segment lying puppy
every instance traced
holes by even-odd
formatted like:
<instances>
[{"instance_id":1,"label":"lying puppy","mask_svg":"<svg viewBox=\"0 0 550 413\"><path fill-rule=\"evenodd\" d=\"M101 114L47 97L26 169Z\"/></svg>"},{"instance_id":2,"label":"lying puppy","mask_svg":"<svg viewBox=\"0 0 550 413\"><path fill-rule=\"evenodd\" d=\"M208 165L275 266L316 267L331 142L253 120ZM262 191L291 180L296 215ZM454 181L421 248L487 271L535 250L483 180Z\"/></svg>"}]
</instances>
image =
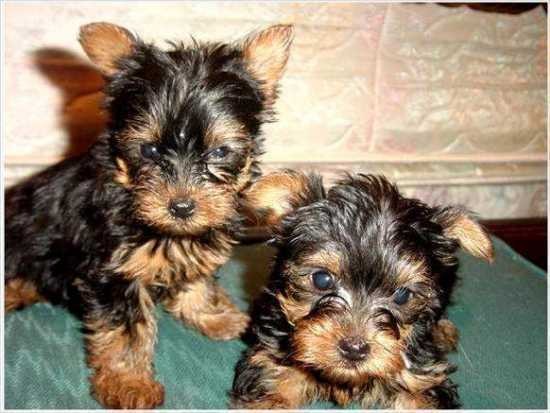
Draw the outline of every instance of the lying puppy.
<instances>
[{"instance_id":1,"label":"lying puppy","mask_svg":"<svg viewBox=\"0 0 550 413\"><path fill-rule=\"evenodd\" d=\"M296 408L317 399L331 400L342 406L356 400L364 409L376 406L399 409L428 408L457 408L459 403L455 386L447 376L453 369L444 356L457 345L458 333L453 324L443 316L457 271L456 249L460 246L473 255L491 261L493 256L492 244L486 232L459 207L429 207L418 200L405 198L383 177L368 175L349 176L341 180L325 193L320 178L290 171L269 174L257 182L246 193L248 207L258 221L272 227L278 252L267 288L257 301L252 313L251 346L238 363L232 391L231 406L235 408Z\"/></svg>"}]
</instances>

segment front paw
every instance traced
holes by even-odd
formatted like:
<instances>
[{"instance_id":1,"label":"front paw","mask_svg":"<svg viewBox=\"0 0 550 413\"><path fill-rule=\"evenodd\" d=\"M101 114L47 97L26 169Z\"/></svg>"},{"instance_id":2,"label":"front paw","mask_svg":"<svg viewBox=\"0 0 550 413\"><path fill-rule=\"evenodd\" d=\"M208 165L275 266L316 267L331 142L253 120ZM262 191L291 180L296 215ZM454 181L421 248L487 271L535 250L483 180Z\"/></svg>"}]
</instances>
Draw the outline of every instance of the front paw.
<instances>
[{"instance_id":1,"label":"front paw","mask_svg":"<svg viewBox=\"0 0 550 413\"><path fill-rule=\"evenodd\" d=\"M447 352L456 351L458 343L459 338L459 334L458 330L454 324L450 320L446 319L440 319L434 327L433 326L432 333L434 343L439 350L443 352Z\"/></svg>"},{"instance_id":2,"label":"front paw","mask_svg":"<svg viewBox=\"0 0 550 413\"><path fill-rule=\"evenodd\" d=\"M92 392L95 398L105 407L115 409L152 409L162 404L164 400L164 387L159 383L150 378L126 374L111 372L100 372L91 377L92 388Z\"/></svg>"},{"instance_id":3,"label":"front paw","mask_svg":"<svg viewBox=\"0 0 550 413\"><path fill-rule=\"evenodd\" d=\"M237 338L245 331L250 321L250 317L237 309L229 309L221 313L208 317L203 324L201 331L210 338L216 340L229 340Z\"/></svg>"},{"instance_id":4,"label":"front paw","mask_svg":"<svg viewBox=\"0 0 550 413\"><path fill-rule=\"evenodd\" d=\"M450 380L446 380L441 384L433 387L424 391L415 393L405 392L400 393L395 399L394 409L399 410L426 409L457 409L461 407L457 392L456 387Z\"/></svg>"},{"instance_id":5,"label":"front paw","mask_svg":"<svg viewBox=\"0 0 550 413\"><path fill-rule=\"evenodd\" d=\"M261 410L286 409L297 408L300 406L295 406L281 396L270 395L254 400L246 400L235 399L231 400L230 405L230 409L249 410Z\"/></svg>"}]
</instances>

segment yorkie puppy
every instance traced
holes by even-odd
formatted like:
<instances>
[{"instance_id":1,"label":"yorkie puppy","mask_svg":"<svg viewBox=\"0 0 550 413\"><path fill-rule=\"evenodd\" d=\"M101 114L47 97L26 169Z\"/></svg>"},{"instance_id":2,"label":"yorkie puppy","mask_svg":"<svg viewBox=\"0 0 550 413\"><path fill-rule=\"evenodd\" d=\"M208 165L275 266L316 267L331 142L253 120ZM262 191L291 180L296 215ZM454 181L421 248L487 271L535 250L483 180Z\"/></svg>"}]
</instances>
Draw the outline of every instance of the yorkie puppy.
<instances>
[{"instance_id":1,"label":"yorkie puppy","mask_svg":"<svg viewBox=\"0 0 550 413\"><path fill-rule=\"evenodd\" d=\"M240 193L258 172L257 158L261 151L261 125L272 118L278 83L287 61L292 37L292 26L276 25L232 43L172 43L168 52L144 42L124 28L109 23L93 23L81 27L80 44L107 79L105 91L109 123L105 132L86 154L57 164L7 191L5 224L6 250L5 309L9 311L44 299L65 305L81 314L87 333L88 362L93 371L91 382L93 395L105 406L113 408L149 408L162 404L164 396L163 386L155 380L152 363L156 329L154 313L155 304L161 302L169 313L213 339L225 340L238 337L250 319L234 305L212 277L216 269L228 259L234 242L233 225L238 219L236 210Z\"/></svg>"},{"instance_id":2,"label":"yorkie puppy","mask_svg":"<svg viewBox=\"0 0 550 413\"><path fill-rule=\"evenodd\" d=\"M290 171L267 174L246 191L247 206L260 222L273 228L275 244L278 250L269 284L253 308L250 335L251 345L238 364L231 395L233 408L295 408L318 399L331 400L340 405L358 401L365 409L374 406L399 409L426 408L453 408L459 406L455 385L447 377L453 369L444 356L456 346L458 334L453 324L443 316L456 275L457 263L455 252L459 246L477 257L492 261L493 251L489 235L460 207L430 207L417 200L405 198L385 178L369 175L347 176L325 193L320 178Z\"/></svg>"}]
</instances>

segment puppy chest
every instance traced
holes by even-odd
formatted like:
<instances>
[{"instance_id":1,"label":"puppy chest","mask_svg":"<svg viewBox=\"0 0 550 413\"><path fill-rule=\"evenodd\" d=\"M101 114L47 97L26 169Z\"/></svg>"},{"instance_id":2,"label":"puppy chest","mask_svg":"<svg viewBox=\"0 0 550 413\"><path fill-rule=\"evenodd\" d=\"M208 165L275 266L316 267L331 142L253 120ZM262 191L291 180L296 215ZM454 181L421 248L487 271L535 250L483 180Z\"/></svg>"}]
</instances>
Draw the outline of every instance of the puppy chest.
<instances>
[{"instance_id":1,"label":"puppy chest","mask_svg":"<svg viewBox=\"0 0 550 413\"><path fill-rule=\"evenodd\" d=\"M137 245L123 245L116 250L112 257L111 264L114 271L129 279L139 278L143 283L156 285L169 286L175 282L192 280L198 277L209 276L221 265L226 261L230 251L225 248L217 248L197 242L186 240L169 240L153 240Z\"/></svg>"}]
</instances>

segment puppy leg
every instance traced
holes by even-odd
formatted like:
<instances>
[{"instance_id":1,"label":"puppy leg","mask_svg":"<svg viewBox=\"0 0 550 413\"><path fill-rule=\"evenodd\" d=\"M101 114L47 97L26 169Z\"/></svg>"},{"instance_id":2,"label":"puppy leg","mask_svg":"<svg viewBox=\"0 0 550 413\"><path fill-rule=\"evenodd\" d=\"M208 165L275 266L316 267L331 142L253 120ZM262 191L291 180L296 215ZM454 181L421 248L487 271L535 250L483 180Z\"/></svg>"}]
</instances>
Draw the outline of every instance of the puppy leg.
<instances>
[{"instance_id":1,"label":"puppy leg","mask_svg":"<svg viewBox=\"0 0 550 413\"><path fill-rule=\"evenodd\" d=\"M249 316L239 310L226 293L214 280L203 278L186 284L181 289L172 292L164 302L165 308L176 318L194 327L210 338L218 340L227 340L236 338L245 330L249 322Z\"/></svg>"},{"instance_id":2,"label":"puppy leg","mask_svg":"<svg viewBox=\"0 0 550 413\"><path fill-rule=\"evenodd\" d=\"M456 409L460 407L455 385L448 380L447 379L444 383L421 392L415 393L411 393L404 391L400 393L396 396L393 408L397 410L418 409Z\"/></svg>"},{"instance_id":3,"label":"puppy leg","mask_svg":"<svg viewBox=\"0 0 550 413\"><path fill-rule=\"evenodd\" d=\"M86 316L86 326L90 331L87 337L88 363L94 371L91 380L93 396L107 408L140 409L153 408L163 403L164 397L164 390L162 385L154 380L154 374L152 366L156 327L153 311L155 306L145 289L129 290L123 303L116 303L121 308L99 309Z\"/></svg>"},{"instance_id":4,"label":"puppy leg","mask_svg":"<svg viewBox=\"0 0 550 413\"><path fill-rule=\"evenodd\" d=\"M414 394L403 392L397 395L395 399L394 409L399 410L427 409L437 409L437 408L433 401L425 397L421 394Z\"/></svg>"},{"instance_id":5,"label":"puppy leg","mask_svg":"<svg viewBox=\"0 0 550 413\"><path fill-rule=\"evenodd\" d=\"M401 390L395 396L393 409L450 409L460 407L456 386L448 379L447 375L441 371L424 374L415 374L408 371L401 372ZM442 363L438 367L441 369L450 367L446 364Z\"/></svg>"},{"instance_id":6,"label":"puppy leg","mask_svg":"<svg viewBox=\"0 0 550 413\"><path fill-rule=\"evenodd\" d=\"M297 368L279 364L267 351L257 348L253 348L248 351L238 363L231 395L231 408L244 409L282 409L297 408L309 402L317 397L318 391L317 386L312 378Z\"/></svg>"},{"instance_id":7,"label":"puppy leg","mask_svg":"<svg viewBox=\"0 0 550 413\"><path fill-rule=\"evenodd\" d=\"M32 281L19 278L12 278L5 281L5 302L4 304L6 313L13 310L19 309L43 300L43 299L38 293L37 289Z\"/></svg>"}]
</instances>

